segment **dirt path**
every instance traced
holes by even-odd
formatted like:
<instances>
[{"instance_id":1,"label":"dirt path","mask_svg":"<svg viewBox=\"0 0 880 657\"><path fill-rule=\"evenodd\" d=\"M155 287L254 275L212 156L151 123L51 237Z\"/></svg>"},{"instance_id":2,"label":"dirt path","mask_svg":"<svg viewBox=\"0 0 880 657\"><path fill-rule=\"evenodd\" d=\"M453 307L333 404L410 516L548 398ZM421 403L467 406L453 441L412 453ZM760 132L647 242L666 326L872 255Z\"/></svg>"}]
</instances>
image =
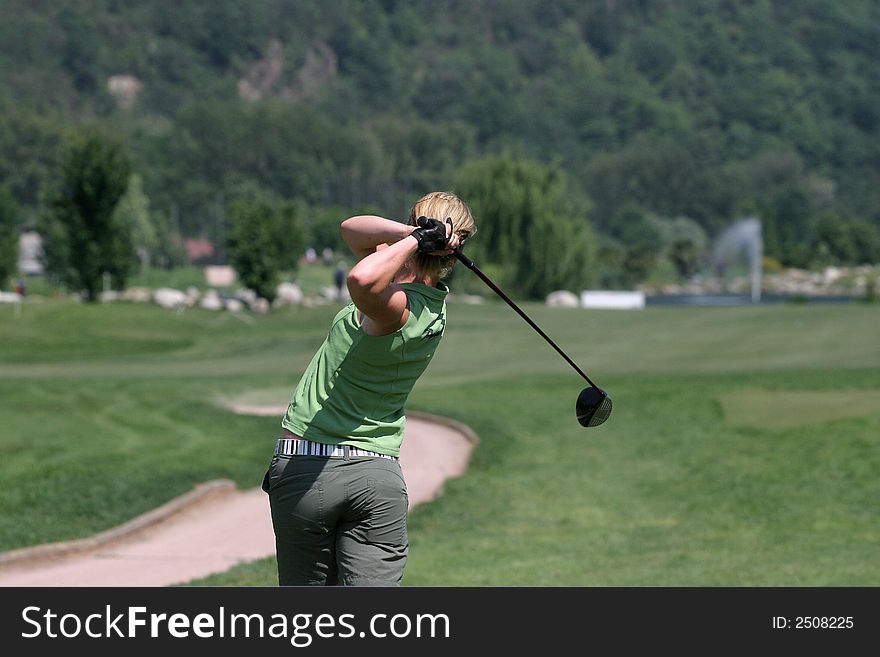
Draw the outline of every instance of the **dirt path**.
<instances>
[{"instance_id":1,"label":"dirt path","mask_svg":"<svg viewBox=\"0 0 880 657\"><path fill-rule=\"evenodd\" d=\"M238 492L230 482L211 483L131 522L90 539L36 547L0 554L0 586L162 586L180 583L224 571L239 563L274 555L274 539L267 496L259 488ZM401 463L409 492L410 508L440 495L443 482L464 472L475 441L473 433L466 427L439 418L418 414L409 414L401 458ZM279 414L277 407L238 409L255 414ZM67 548L68 554L58 554Z\"/></svg>"}]
</instances>

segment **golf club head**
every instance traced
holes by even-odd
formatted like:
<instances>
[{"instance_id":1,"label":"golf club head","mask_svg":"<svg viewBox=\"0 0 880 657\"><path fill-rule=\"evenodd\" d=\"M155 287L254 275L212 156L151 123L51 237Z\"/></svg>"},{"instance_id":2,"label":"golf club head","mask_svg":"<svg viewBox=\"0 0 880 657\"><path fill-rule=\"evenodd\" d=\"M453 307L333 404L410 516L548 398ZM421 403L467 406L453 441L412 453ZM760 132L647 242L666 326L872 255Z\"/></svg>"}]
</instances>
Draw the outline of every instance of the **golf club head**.
<instances>
[{"instance_id":1,"label":"golf club head","mask_svg":"<svg viewBox=\"0 0 880 657\"><path fill-rule=\"evenodd\" d=\"M592 427L597 426L605 422L611 414L612 406L612 401L606 392L598 388L590 386L581 391L577 400L576 407L576 411L578 422L585 427Z\"/></svg>"}]
</instances>

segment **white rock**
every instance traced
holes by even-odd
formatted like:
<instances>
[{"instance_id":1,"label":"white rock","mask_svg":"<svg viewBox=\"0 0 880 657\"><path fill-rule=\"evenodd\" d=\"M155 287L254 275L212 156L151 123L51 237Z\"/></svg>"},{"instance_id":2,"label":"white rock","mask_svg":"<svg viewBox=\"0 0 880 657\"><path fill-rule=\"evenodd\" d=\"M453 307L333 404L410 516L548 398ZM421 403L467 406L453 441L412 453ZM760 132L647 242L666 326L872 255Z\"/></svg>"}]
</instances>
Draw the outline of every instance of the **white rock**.
<instances>
[{"instance_id":1,"label":"white rock","mask_svg":"<svg viewBox=\"0 0 880 657\"><path fill-rule=\"evenodd\" d=\"M447 301L454 303L462 303L472 305L478 305L484 303L485 299L483 296L466 294L449 293L447 296Z\"/></svg>"},{"instance_id":2,"label":"white rock","mask_svg":"<svg viewBox=\"0 0 880 657\"><path fill-rule=\"evenodd\" d=\"M139 287L133 287L123 291L121 298L123 301L136 302L149 302L151 299L152 293L149 288Z\"/></svg>"},{"instance_id":3,"label":"white rock","mask_svg":"<svg viewBox=\"0 0 880 657\"><path fill-rule=\"evenodd\" d=\"M295 283L283 282L276 288L276 305L297 305L303 303L303 294L301 288L297 285Z\"/></svg>"},{"instance_id":4,"label":"white rock","mask_svg":"<svg viewBox=\"0 0 880 657\"><path fill-rule=\"evenodd\" d=\"M577 295L572 292L565 290L558 290L547 295L546 300L546 305L550 307L575 308L579 307L580 303Z\"/></svg>"},{"instance_id":5,"label":"white rock","mask_svg":"<svg viewBox=\"0 0 880 657\"><path fill-rule=\"evenodd\" d=\"M336 300L337 296L337 289L333 286L324 286L321 291L321 296L328 300Z\"/></svg>"},{"instance_id":6,"label":"white rock","mask_svg":"<svg viewBox=\"0 0 880 657\"><path fill-rule=\"evenodd\" d=\"M256 299L250 306L252 311L258 314L268 314L270 307L269 301L262 297Z\"/></svg>"},{"instance_id":7,"label":"white rock","mask_svg":"<svg viewBox=\"0 0 880 657\"><path fill-rule=\"evenodd\" d=\"M187 302L187 296L182 291L170 288L159 288L153 292L153 302L164 308L177 308L185 306Z\"/></svg>"},{"instance_id":8,"label":"white rock","mask_svg":"<svg viewBox=\"0 0 880 657\"><path fill-rule=\"evenodd\" d=\"M213 289L206 291L199 304L202 309L214 311L222 310L224 306L222 301L217 291Z\"/></svg>"},{"instance_id":9,"label":"white rock","mask_svg":"<svg viewBox=\"0 0 880 657\"><path fill-rule=\"evenodd\" d=\"M17 293L13 292L4 292L0 291L0 303L18 303L22 302L22 296Z\"/></svg>"},{"instance_id":10,"label":"white rock","mask_svg":"<svg viewBox=\"0 0 880 657\"><path fill-rule=\"evenodd\" d=\"M225 309L231 312L236 313L242 312L244 310L245 306L243 302L236 298L229 298L224 302Z\"/></svg>"},{"instance_id":11,"label":"white rock","mask_svg":"<svg viewBox=\"0 0 880 657\"><path fill-rule=\"evenodd\" d=\"M99 300L103 303L119 301L122 297L118 291L111 290L107 290L100 293Z\"/></svg>"},{"instance_id":12,"label":"white rock","mask_svg":"<svg viewBox=\"0 0 880 657\"><path fill-rule=\"evenodd\" d=\"M241 288L235 291L235 297L242 301L249 306L253 305L253 304L257 299L257 294L252 290L244 288Z\"/></svg>"},{"instance_id":13,"label":"white rock","mask_svg":"<svg viewBox=\"0 0 880 657\"><path fill-rule=\"evenodd\" d=\"M832 284L838 280L844 273L842 269L838 267L829 266L825 268L823 276L825 285L829 285Z\"/></svg>"}]
</instances>

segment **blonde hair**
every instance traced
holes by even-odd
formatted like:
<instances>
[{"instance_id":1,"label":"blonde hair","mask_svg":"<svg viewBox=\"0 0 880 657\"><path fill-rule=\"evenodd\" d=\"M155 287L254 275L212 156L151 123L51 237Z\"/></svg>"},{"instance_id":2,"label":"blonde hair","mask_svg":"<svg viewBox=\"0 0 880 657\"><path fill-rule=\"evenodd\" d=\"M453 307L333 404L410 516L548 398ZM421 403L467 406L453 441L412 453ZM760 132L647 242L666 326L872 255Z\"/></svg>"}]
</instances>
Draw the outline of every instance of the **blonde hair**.
<instances>
[{"instance_id":1,"label":"blonde hair","mask_svg":"<svg viewBox=\"0 0 880 657\"><path fill-rule=\"evenodd\" d=\"M423 216L437 219L445 223L447 218L452 219L453 233L458 235L461 245L476 232L476 225L470 209L464 202L451 192L438 191L427 194L418 200L410 210L408 224L416 226L418 217ZM438 280L443 278L449 274L456 259L454 255L440 256L433 256L426 253L417 253L414 257L415 268L419 274Z\"/></svg>"}]
</instances>

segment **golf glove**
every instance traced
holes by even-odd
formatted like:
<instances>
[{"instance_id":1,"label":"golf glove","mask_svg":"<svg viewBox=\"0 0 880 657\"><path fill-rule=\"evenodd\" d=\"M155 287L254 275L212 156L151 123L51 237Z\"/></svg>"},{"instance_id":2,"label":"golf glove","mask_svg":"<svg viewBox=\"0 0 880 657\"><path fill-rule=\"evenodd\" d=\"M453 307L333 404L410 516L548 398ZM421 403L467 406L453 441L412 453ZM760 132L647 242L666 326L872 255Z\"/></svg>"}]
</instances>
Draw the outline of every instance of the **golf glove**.
<instances>
[{"instance_id":1,"label":"golf glove","mask_svg":"<svg viewBox=\"0 0 880 657\"><path fill-rule=\"evenodd\" d=\"M417 227L411 234L418 240L418 251L424 253L429 253L446 249L449 238L447 235L446 225L437 219L422 216L417 219ZM450 217L446 221L452 229L452 221Z\"/></svg>"}]
</instances>

